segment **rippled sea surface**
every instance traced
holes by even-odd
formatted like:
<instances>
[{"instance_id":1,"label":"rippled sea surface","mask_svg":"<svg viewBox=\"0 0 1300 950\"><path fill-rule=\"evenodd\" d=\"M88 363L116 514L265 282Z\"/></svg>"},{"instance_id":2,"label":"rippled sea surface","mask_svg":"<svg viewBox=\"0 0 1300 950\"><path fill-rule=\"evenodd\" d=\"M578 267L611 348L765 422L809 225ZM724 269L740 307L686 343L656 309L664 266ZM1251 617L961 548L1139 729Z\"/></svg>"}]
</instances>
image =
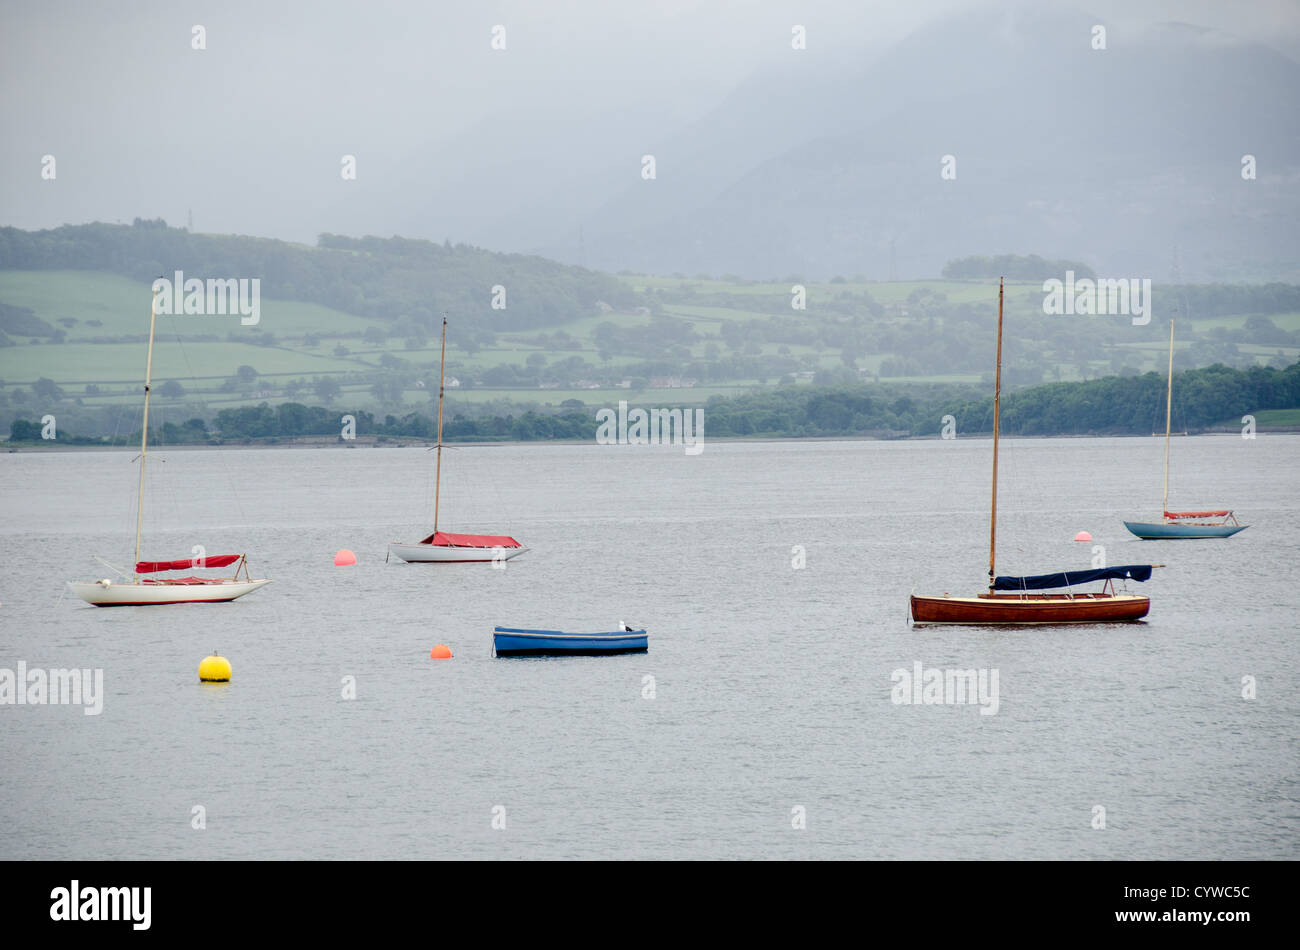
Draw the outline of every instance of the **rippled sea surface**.
<instances>
[{"instance_id":1,"label":"rippled sea surface","mask_svg":"<svg viewBox=\"0 0 1300 950\"><path fill-rule=\"evenodd\" d=\"M145 558L244 552L269 586L233 604L94 609L64 593L65 580L95 580L132 561L136 469L130 452L17 453L0 456L0 668L102 668L106 696L98 717L69 706L0 705L0 858L1300 858L1300 649L1300 437L1175 439L1171 508L1234 507L1251 528L1228 541L1140 542L1128 536L1121 519L1153 520L1160 508L1161 439L1004 440L998 573L1038 573L1090 566L1096 545L1109 564L1166 563L1142 589L1153 601L1146 624L1044 629L909 628L908 592L976 594L988 568L988 441L709 443L698 457L670 447L538 445L446 450L440 528L515 535L531 549L506 567L385 564L388 540L418 540L431 530L433 454L419 448L157 450L146 495ZM621 619L650 631L648 655L554 660L492 658L493 625L610 631ZM994 716L973 705L895 705L892 671L928 668L997 670L1000 703ZM214 648L233 662L230 685L200 685L196 666ZM333 567L338 548L356 551L356 567ZM430 660L435 643L449 644L454 660ZM343 699L345 677L355 677L355 699Z\"/></svg>"}]
</instances>

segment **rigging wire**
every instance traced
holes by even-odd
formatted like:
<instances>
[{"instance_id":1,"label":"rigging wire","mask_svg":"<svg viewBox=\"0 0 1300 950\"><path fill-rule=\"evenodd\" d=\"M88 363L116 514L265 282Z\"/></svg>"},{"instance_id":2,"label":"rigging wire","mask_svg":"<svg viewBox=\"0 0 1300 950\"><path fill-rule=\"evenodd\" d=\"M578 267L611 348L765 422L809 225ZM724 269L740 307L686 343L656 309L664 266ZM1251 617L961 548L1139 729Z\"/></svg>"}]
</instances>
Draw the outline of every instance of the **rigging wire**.
<instances>
[{"instance_id":1,"label":"rigging wire","mask_svg":"<svg viewBox=\"0 0 1300 950\"><path fill-rule=\"evenodd\" d=\"M130 401L123 401L117 405L117 413L110 445L116 447L117 441L125 415L131 407ZM129 508L126 512L130 519L126 527L129 534L133 535L136 521L136 508Z\"/></svg>"},{"instance_id":2,"label":"rigging wire","mask_svg":"<svg viewBox=\"0 0 1300 950\"><path fill-rule=\"evenodd\" d=\"M215 453L224 476L240 522L246 526L250 523L243 508L241 499L230 463L223 452L219 451ZM197 391L199 382L195 374L177 327L174 314L168 314L174 337L180 351L191 381Z\"/></svg>"}]
</instances>

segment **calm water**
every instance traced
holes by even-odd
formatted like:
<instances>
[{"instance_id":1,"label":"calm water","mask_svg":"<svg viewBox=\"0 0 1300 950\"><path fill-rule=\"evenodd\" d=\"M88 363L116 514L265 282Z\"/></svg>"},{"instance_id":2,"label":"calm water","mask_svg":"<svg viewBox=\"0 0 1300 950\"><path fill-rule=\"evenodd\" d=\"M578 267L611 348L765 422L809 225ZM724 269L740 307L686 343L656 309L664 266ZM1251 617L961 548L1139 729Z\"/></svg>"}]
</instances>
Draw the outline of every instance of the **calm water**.
<instances>
[{"instance_id":1,"label":"calm water","mask_svg":"<svg viewBox=\"0 0 1300 950\"><path fill-rule=\"evenodd\" d=\"M908 591L977 593L987 567L988 441L711 444L696 458L663 446L461 447L444 454L442 528L513 534L532 549L506 568L384 564L386 541L420 539L432 526L432 454L420 449L165 451L153 467L146 511L146 557L245 552L268 587L232 605L93 609L63 593L65 580L108 576L92 556L129 564L135 522L132 452L1 455L0 666L103 668L106 698L98 718L61 706L0 706L0 858L359 858L516 857L791 858L1299 858L1297 607L1300 602L1300 437L1176 439L1172 508L1232 506L1254 526L1229 542L1130 541L1120 519L1155 517L1160 504L1161 440L1005 441L998 573L1036 573L1090 565L1092 547L1070 539L1088 529L1110 563L1167 563L1143 589L1153 600L1148 624L1054 629L908 628ZM650 654L558 660L495 660L489 651L494 624L608 631L620 619L649 628ZM999 670L1000 708L894 705L892 670L928 667ZM230 686L199 685L196 665L215 647L234 664ZM356 568L334 568L332 554L345 546L358 552ZM452 646L453 661L428 659L437 642ZM1257 699L1242 699L1244 675L1257 678ZM206 831L190 827L193 807L206 808ZM343 677L356 677L356 700L341 698ZM806 568L792 569L792 546L806 549ZM1094 805L1106 808L1106 829L1092 829ZM796 805L806 810L806 829L791 828ZM491 827L495 807L504 807L505 830Z\"/></svg>"}]
</instances>

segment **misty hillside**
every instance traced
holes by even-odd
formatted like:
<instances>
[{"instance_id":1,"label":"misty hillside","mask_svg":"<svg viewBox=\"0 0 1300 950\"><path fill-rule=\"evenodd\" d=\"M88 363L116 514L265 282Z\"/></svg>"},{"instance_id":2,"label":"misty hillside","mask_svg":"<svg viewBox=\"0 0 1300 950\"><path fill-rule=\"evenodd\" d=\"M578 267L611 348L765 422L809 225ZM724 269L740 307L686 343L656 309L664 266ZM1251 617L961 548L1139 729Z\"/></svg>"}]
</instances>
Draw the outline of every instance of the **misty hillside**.
<instances>
[{"instance_id":1,"label":"misty hillside","mask_svg":"<svg viewBox=\"0 0 1300 950\"><path fill-rule=\"evenodd\" d=\"M970 253L1032 252L1090 260L1101 273L1169 278L1176 258L1187 280L1294 279L1300 199L1300 66L1276 51L1197 27L1168 24L1131 35L1112 27L1105 50L1091 49L1093 16L1027 10L978 11L932 23L848 80L817 77L793 64L786 73L742 86L721 108L657 150L658 180L635 182L586 221L586 263L600 269L822 279L837 274L891 277L891 239L899 278L937 274L944 261ZM568 234L542 252L575 259ZM1256 156L1258 180L1242 180L1242 155ZM940 179L944 155L956 156L956 180Z\"/></svg>"},{"instance_id":2,"label":"misty hillside","mask_svg":"<svg viewBox=\"0 0 1300 950\"><path fill-rule=\"evenodd\" d=\"M813 389L871 381L908 386L990 385L999 275L1007 274L1003 385L1009 390L1050 380L1069 382L1163 371L1169 354L1165 318L1135 326L1129 316L1068 317L1043 312L1043 275L1071 269L1082 275L1094 273L1084 260L972 256L949 263L944 280L808 282L804 310L795 305L791 284L604 274L537 258L409 239L321 235L317 247L243 236L197 234L139 218L130 227L98 223L38 231L0 228L0 425L54 411L69 430L88 437L120 433L124 408L138 404L151 281L180 269L187 278L255 277L262 281L259 318L253 326L228 313L168 313L159 318L152 363L160 412L186 420L302 399L400 417L429 408L441 374L440 312L450 313L446 358L453 413L510 416L520 404L558 409L649 397L699 405L772 386ZM1157 310L1180 308L1175 367L1286 368L1300 358L1300 284L1172 284L1152 284ZM901 427L884 417L866 429Z\"/></svg>"},{"instance_id":3,"label":"misty hillside","mask_svg":"<svg viewBox=\"0 0 1300 950\"><path fill-rule=\"evenodd\" d=\"M92 223L36 232L0 227L0 270L84 269L107 272L147 283L178 270L190 275L237 274L262 280L262 292L271 297L323 305L357 316L409 324L409 333L435 333L440 313L458 314L457 337L467 336L466 326L486 331L550 326L599 312L599 304L633 306L639 302L623 283L610 276L532 256L498 253L466 245L392 238L321 235L317 247L237 235L193 234L159 220L136 220L132 226ZM507 289L494 308L493 287Z\"/></svg>"}]
</instances>

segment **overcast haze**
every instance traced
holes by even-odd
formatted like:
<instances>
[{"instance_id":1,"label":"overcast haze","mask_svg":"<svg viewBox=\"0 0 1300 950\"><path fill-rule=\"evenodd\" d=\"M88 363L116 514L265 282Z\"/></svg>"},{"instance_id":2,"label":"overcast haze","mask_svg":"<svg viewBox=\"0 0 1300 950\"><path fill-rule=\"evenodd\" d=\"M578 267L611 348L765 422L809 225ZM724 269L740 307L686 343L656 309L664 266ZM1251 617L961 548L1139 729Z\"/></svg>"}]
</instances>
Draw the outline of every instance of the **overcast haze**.
<instances>
[{"instance_id":1,"label":"overcast haze","mask_svg":"<svg viewBox=\"0 0 1300 950\"><path fill-rule=\"evenodd\" d=\"M722 2L703 5L676 1L641 5L580 2L474 4L78 3L4 5L0 223L26 228L156 217L203 232L252 234L312 243L320 232L390 234L468 242L499 250L529 250L605 268L756 270L848 268L900 229L845 221L844 260L801 238L762 257L742 243L744 232L770 225L744 218L710 238L690 216L729 219L725 197L745 195L745 176L755 169L764 190L790 191L789 152L902 108L910 124L889 127L902 138L951 119L914 107L908 96L930 75L961 89L1002 56L979 31L997 36L1009 9L1108 25L1113 52L1134 51L1144 32L1174 20L1211 30L1203 37L1263 44L1291 65L1300 46L1300 16L1290 1L1047 4ZM972 23L966 61L906 61L908 85L853 87L910 35L942 37L945 23ZM1100 239L1038 247L995 229L990 247L970 246L979 236L961 234L941 253L1085 253ZM833 190L818 197L833 205L876 201L887 218L886 197ZM641 155L658 159L657 192L639 191ZM1297 168L1295 153L1269 156L1260 179ZM791 51L790 29L796 22L808 28L808 49ZM691 254L655 253L689 230ZM57 180L42 181L39 162L48 153L57 159ZM341 156L356 155L357 180L341 180ZM507 50L490 49L491 28L506 25ZM206 50L190 49L193 24L206 27ZM1112 198L1127 201L1151 185L1137 180ZM913 267L934 272L917 236ZM1194 134L1210 140L1217 131L1190 118ZM1285 106L1297 89L1266 91ZM1270 247L1295 236L1279 223ZM884 172L865 164L857 177L878 180ZM1150 235L1167 259L1169 234ZM1255 144L1230 142L1224 148L1245 153ZM829 115L816 109L841 94ZM807 184L826 191L824 175ZM924 161L929 174L942 151ZM1141 117L1158 128L1161 114Z\"/></svg>"}]
</instances>

